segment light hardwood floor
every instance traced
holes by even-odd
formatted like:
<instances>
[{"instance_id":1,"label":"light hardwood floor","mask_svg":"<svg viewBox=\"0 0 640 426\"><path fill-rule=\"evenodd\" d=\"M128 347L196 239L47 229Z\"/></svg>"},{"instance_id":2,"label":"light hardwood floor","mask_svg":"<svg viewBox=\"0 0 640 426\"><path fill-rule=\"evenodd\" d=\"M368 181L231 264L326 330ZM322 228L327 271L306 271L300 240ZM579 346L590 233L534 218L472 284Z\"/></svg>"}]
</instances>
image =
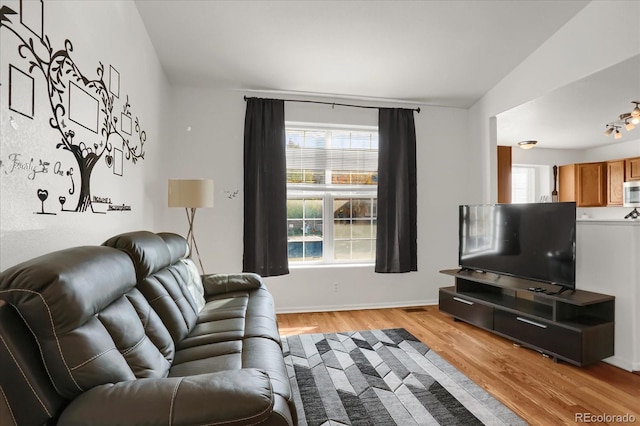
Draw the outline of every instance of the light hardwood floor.
<instances>
[{"instance_id":1,"label":"light hardwood floor","mask_svg":"<svg viewBox=\"0 0 640 426\"><path fill-rule=\"evenodd\" d=\"M580 413L589 413L595 416L609 415L614 416L626 414L635 418L635 424L640 424L640 376L602 362L581 368L564 363L556 363L535 351L515 346L508 340L462 322L454 322L452 318L439 312L437 305L422 307L293 314L278 314L281 335L286 335L403 327L532 425L569 425L582 424L576 417ZM613 421L592 422L588 424L624 424Z\"/></svg>"}]
</instances>

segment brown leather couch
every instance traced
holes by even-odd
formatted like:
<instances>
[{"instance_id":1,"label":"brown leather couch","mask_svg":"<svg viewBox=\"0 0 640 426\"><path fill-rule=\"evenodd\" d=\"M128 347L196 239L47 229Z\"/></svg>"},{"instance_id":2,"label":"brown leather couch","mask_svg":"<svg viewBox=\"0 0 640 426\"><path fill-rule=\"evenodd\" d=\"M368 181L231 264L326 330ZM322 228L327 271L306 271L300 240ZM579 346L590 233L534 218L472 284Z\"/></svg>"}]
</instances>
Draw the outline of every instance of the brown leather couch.
<instances>
[{"instance_id":1,"label":"brown leather couch","mask_svg":"<svg viewBox=\"0 0 640 426\"><path fill-rule=\"evenodd\" d=\"M141 232L117 235L100 246L77 247L47 254L10 268L0 274L0 317L0 425L58 424L63 425L100 424L108 425L157 424L186 425L296 425L296 414L282 352L272 297L257 274L203 276L201 285L194 263L185 258L188 251L186 240L177 234Z\"/></svg>"}]
</instances>

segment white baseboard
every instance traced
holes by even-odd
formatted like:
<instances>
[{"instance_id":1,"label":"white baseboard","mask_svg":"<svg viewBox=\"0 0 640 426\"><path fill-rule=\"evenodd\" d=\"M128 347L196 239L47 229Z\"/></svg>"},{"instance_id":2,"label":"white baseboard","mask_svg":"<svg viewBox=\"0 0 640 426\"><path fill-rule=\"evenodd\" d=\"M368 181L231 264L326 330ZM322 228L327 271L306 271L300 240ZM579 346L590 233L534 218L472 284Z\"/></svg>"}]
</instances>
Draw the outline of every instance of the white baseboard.
<instances>
[{"instance_id":1,"label":"white baseboard","mask_svg":"<svg viewBox=\"0 0 640 426\"><path fill-rule=\"evenodd\" d=\"M619 357L614 355L614 356L604 359L603 361L622 369L632 372L635 371L640 371L640 362L633 362Z\"/></svg>"},{"instance_id":2,"label":"white baseboard","mask_svg":"<svg viewBox=\"0 0 640 426\"><path fill-rule=\"evenodd\" d=\"M416 300L404 302L390 302L386 303L364 304L333 305L302 307L298 307L276 308L276 313L280 314L297 313L325 312L338 311L360 310L394 308L401 308L419 306L428 306L438 305L438 299L433 299L431 300Z\"/></svg>"}]
</instances>

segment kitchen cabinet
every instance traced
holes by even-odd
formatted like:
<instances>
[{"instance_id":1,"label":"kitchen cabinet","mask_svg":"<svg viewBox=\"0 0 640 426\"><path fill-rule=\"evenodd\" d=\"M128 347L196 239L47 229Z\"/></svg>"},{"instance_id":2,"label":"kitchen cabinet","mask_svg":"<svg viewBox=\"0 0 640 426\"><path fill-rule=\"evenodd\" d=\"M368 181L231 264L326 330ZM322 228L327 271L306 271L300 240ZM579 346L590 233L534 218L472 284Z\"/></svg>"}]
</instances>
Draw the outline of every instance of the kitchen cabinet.
<instances>
[{"instance_id":1,"label":"kitchen cabinet","mask_svg":"<svg viewBox=\"0 0 640 426\"><path fill-rule=\"evenodd\" d=\"M625 159L625 181L635 181L640 180L640 157L636 157L634 158L629 158Z\"/></svg>"},{"instance_id":2,"label":"kitchen cabinet","mask_svg":"<svg viewBox=\"0 0 640 426\"><path fill-rule=\"evenodd\" d=\"M559 167L559 201L576 202L577 207L592 207L605 206L607 202L606 180L607 172L606 162L597 162L595 163L584 163L572 164Z\"/></svg>"},{"instance_id":3,"label":"kitchen cabinet","mask_svg":"<svg viewBox=\"0 0 640 426\"><path fill-rule=\"evenodd\" d=\"M558 168L558 198L560 202L576 202L575 189L575 173L576 164L571 164L569 165L563 165Z\"/></svg>"},{"instance_id":4,"label":"kitchen cabinet","mask_svg":"<svg viewBox=\"0 0 640 426\"><path fill-rule=\"evenodd\" d=\"M607 168L606 176L607 182L607 206L623 206L623 183L625 179L625 160L618 160L616 161L607 161Z\"/></svg>"},{"instance_id":5,"label":"kitchen cabinet","mask_svg":"<svg viewBox=\"0 0 640 426\"><path fill-rule=\"evenodd\" d=\"M498 185L498 203L511 203L512 183L511 175L512 165L512 147L508 146L497 146L497 171L498 175L497 179Z\"/></svg>"}]
</instances>

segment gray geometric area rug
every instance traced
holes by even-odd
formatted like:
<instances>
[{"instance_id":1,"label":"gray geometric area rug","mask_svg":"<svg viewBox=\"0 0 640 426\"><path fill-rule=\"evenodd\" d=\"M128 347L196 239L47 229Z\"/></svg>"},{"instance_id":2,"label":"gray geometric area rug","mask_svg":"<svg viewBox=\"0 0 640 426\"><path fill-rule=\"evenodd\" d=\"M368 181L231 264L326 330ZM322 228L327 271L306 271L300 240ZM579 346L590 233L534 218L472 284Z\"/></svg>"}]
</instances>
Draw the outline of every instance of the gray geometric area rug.
<instances>
[{"instance_id":1,"label":"gray geometric area rug","mask_svg":"<svg viewBox=\"0 0 640 426\"><path fill-rule=\"evenodd\" d=\"M349 425L494 425L527 425L522 419L460 372L404 329L388 329L353 332L297 335L282 338L285 360L297 407L300 426Z\"/></svg>"}]
</instances>

